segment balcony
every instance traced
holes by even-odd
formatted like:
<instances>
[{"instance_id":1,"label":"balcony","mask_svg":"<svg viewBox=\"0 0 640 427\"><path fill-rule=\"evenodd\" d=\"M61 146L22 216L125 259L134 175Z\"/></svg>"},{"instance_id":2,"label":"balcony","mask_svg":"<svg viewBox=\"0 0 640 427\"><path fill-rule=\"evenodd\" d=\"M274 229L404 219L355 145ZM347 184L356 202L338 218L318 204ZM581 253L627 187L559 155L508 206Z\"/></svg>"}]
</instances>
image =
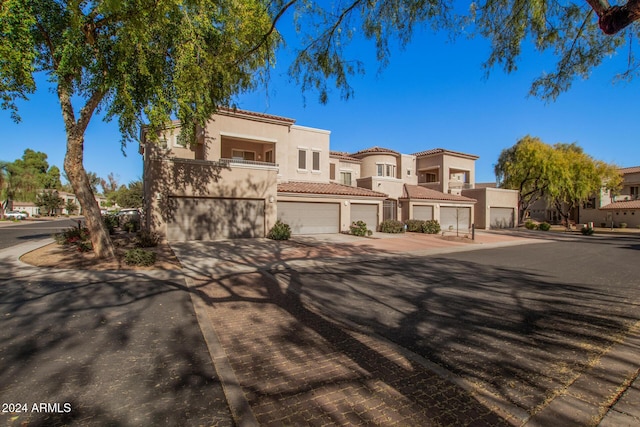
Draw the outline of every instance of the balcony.
<instances>
[{"instance_id":1,"label":"balcony","mask_svg":"<svg viewBox=\"0 0 640 427\"><path fill-rule=\"evenodd\" d=\"M463 182L459 182L453 181L455 182L449 182L449 190L462 190L473 189L475 185L468 183Z\"/></svg>"},{"instance_id":2,"label":"balcony","mask_svg":"<svg viewBox=\"0 0 640 427\"><path fill-rule=\"evenodd\" d=\"M219 162L223 165L230 168L231 166L236 167L258 169L278 169L278 164L270 162L264 162L251 160L247 160L235 158L221 158Z\"/></svg>"}]
</instances>

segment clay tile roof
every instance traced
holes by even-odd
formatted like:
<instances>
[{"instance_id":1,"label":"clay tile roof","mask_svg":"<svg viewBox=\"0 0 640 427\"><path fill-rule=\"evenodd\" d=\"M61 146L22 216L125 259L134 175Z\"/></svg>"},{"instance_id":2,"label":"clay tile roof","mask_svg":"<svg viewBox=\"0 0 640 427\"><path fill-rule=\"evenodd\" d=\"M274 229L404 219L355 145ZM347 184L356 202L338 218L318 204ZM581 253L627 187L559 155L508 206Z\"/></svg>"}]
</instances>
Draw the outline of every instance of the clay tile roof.
<instances>
[{"instance_id":1,"label":"clay tile roof","mask_svg":"<svg viewBox=\"0 0 640 427\"><path fill-rule=\"evenodd\" d=\"M342 160L354 162L361 163L361 160L353 157L348 153L344 152L332 151L330 151L330 157Z\"/></svg>"},{"instance_id":2,"label":"clay tile roof","mask_svg":"<svg viewBox=\"0 0 640 427\"><path fill-rule=\"evenodd\" d=\"M285 183L279 183L277 189L278 193L290 193L315 194L349 196L358 196L384 198L388 197L386 194L358 187L349 186L335 183L292 182L287 182Z\"/></svg>"},{"instance_id":3,"label":"clay tile roof","mask_svg":"<svg viewBox=\"0 0 640 427\"><path fill-rule=\"evenodd\" d=\"M604 206L600 208L602 209L640 209L640 200L633 200L629 201L624 201L614 202Z\"/></svg>"},{"instance_id":4,"label":"clay tile roof","mask_svg":"<svg viewBox=\"0 0 640 427\"><path fill-rule=\"evenodd\" d=\"M437 154L447 154L469 158L476 160L480 157L475 155L445 149L441 148L432 149L423 151L412 154L417 157L427 156Z\"/></svg>"},{"instance_id":5,"label":"clay tile roof","mask_svg":"<svg viewBox=\"0 0 640 427\"><path fill-rule=\"evenodd\" d=\"M218 113L223 114L236 115L253 117L262 119L273 120L287 123L288 124L294 124L296 119L291 119L285 117L261 113L238 109L223 107L218 108Z\"/></svg>"},{"instance_id":6,"label":"clay tile roof","mask_svg":"<svg viewBox=\"0 0 640 427\"><path fill-rule=\"evenodd\" d=\"M416 185L411 185L405 184L402 198L415 199L450 201L455 201L471 203L476 203L475 199L462 196L444 193Z\"/></svg>"},{"instance_id":7,"label":"clay tile roof","mask_svg":"<svg viewBox=\"0 0 640 427\"><path fill-rule=\"evenodd\" d=\"M400 153L396 151L381 147L375 146L370 148L358 151L358 152L352 154L352 156L357 156L366 154L385 153L396 155L400 155Z\"/></svg>"},{"instance_id":8,"label":"clay tile roof","mask_svg":"<svg viewBox=\"0 0 640 427\"><path fill-rule=\"evenodd\" d=\"M624 174L636 173L640 173L640 166L636 166L632 167L620 168L619 171Z\"/></svg>"}]
</instances>

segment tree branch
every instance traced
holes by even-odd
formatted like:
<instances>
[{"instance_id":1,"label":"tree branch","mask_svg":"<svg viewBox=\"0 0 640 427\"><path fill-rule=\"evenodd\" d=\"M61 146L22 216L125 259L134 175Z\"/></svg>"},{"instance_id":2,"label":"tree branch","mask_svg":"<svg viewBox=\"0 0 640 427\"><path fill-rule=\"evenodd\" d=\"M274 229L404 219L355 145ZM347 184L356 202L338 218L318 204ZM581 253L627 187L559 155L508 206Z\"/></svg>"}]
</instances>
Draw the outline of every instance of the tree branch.
<instances>
[{"instance_id":1,"label":"tree branch","mask_svg":"<svg viewBox=\"0 0 640 427\"><path fill-rule=\"evenodd\" d=\"M619 6L610 6L607 0L586 0L597 14L599 18L599 26L603 32L608 35L614 35L622 30L632 23L640 19L640 0L629 0L626 4Z\"/></svg>"}]
</instances>

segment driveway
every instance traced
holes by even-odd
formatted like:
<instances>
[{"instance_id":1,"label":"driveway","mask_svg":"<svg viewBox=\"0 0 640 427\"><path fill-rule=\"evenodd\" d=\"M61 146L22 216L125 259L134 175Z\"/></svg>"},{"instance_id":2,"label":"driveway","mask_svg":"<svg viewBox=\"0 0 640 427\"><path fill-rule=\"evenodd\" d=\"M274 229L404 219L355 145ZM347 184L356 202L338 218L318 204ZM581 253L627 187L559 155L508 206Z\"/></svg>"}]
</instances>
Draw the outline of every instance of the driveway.
<instances>
[{"instance_id":1,"label":"driveway","mask_svg":"<svg viewBox=\"0 0 640 427\"><path fill-rule=\"evenodd\" d=\"M199 320L214 326L216 343L229 357L229 366L255 421L263 425L318 422L331 424L476 425L499 425L503 423L538 425L594 425L621 416L623 420L640 423L640 414L634 411L634 382L638 372L639 279L629 267L637 260L638 239L629 238L606 239L563 236L523 240L523 235L487 234L484 242L473 244L449 242L442 247L431 247L427 244L443 244L419 235L374 240L332 241L330 236L296 238L292 242L246 241L182 244L175 247L189 277L189 284L204 296Z\"/></svg>"}]
</instances>

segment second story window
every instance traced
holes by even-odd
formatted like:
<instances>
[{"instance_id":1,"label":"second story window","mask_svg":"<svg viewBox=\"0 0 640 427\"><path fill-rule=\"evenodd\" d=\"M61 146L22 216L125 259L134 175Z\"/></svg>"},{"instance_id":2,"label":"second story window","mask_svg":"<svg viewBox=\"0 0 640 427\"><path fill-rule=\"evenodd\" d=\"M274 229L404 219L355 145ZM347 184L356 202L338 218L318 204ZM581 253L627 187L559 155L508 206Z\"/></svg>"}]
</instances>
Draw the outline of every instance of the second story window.
<instances>
[{"instance_id":1,"label":"second story window","mask_svg":"<svg viewBox=\"0 0 640 427\"><path fill-rule=\"evenodd\" d=\"M352 178L351 172L340 172L340 183L346 185L351 186L352 184Z\"/></svg>"},{"instance_id":2,"label":"second story window","mask_svg":"<svg viewBox=\"0 0 640 427\"><path fill-rule=\"evenodd\" d=\"M312 154L312 170L315 171L320 171L320 152L314 151Z\"/></svg>"},{"instance_id":3,"label":"second story window","mask_svg":"<svg viewBox=\"0 0 640 427\"><path fill-rule=\"evenodd\" d=\"M305 170L306 170L306 150L304 150L300 149L299 151L298 149L298 169Z\"/></svg>"},{"instance_id":4,"label":"second story window","mask_svg":"<svg viewBox=\"0 0 640 427\"><path fill-rule=\"evenodd\" d=\"M377 164L377 176L382 177L389 177L396 178L396 166L392 164Z\"/></svg>"},{"instance_id":5,"label":"second story window","mask_svg":"<svg viewBox=\"0 0 640 427\"><path fill-rule=\"evenodd\" d=\"M630 195L632 200L637 200L639 197L639 187L635 186L631 186L633 187L630 187Z\"/></svg>"},{"instance_id":6,"label":"second story window","mask_svg":"<svg viewBox=\"0 0 640 427\"><path fill-rule=\"evenodd\" d=\"M386 164L386 176L391 177L396 177L395 169L395 165Z\"/></svg>"}]
</instances>

